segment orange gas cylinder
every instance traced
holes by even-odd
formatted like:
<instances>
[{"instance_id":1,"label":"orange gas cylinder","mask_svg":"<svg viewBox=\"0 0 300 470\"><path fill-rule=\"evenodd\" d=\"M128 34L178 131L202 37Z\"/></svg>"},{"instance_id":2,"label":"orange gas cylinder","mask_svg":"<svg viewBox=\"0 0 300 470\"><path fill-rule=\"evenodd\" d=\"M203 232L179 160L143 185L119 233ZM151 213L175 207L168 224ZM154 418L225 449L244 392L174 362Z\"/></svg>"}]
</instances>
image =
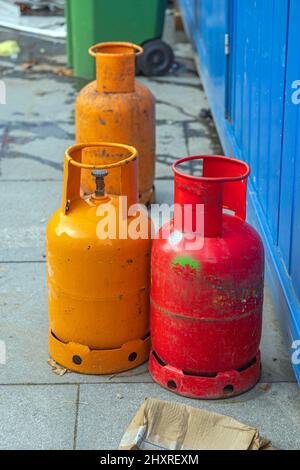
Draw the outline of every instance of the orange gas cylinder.
<instances>
[{"instance_id":1,"label":"orange gas cylinder","mask_svg":"<svg viewBox=\"0 0 300 470\"><path fill-rule=\"evenodd\" d=\"M128 235L133 226L145 223L150 227L147 212L132 211L133 216L128 216L127 207L131 209L138 200L137 183L137 151L132 147L119 144L94 143L75 145L66 151L64 163L64 180L62 206L51 218L47 227L47 272L49 315L50 322L49 341L50 354L57 362L74 371L90 374L104 374L118 372L132 368L147 360L149 351L149 297L151 237L136 237ZM92 173L95 180L93 193L85 196L80 195L80 186L83 173ZM98 162L97 166L82 163L85 158L94 157Z\"/></svg>"},{"instance_id":2,"label":"orange gas cylinder","mask_svg":"<svg viewBox=\"0 0 300 470\"><path fill-rule=\"evenodd\" d=\"M89 53L96 58L96 81L90 83L81 90L76 102L76 141L86 143L97 141L112 141L121 143L125 142L136 147L139 153L139 198L141 203L148 204L154 201L155 145L155 114L154 99L148 88L135 80L135 57L143 53L143 49L139 46L129 43L119 42L99 43L89 49ZM82 190L87 193L91 191L93 181L90 174L86 174L82 181Z\"/></svg>"}]
</instances>

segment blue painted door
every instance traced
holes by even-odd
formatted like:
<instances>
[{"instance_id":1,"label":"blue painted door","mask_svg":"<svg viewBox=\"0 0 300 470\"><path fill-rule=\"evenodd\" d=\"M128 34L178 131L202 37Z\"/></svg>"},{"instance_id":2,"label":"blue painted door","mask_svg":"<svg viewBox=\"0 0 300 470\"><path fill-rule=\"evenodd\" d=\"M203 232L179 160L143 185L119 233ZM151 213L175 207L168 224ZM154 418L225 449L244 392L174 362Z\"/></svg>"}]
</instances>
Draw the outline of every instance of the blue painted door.
<instances>
[{"instance_id":1,"label":"blue painted door","mask_svg":"<svg viewBox=\"0 0 300 470\"><path fill-rule=\"evenodd\" d=\"M286 76L284 131L282 160L279 227L279 247L282 261L291 280L298 302L298 310L300 301L300 63L299 40L300 10L300 0L290 0L290 9L288 35L288 50Z\"/></svg>"},{"instance_id":2,"label":"blue painted door","mask_svg":"<svg viewBox=\"0 0 300 470\"><path fill-rule=\"evenodd\" d=\"M289 6L289 0L229 0L230 4L229 31L229 38L230 48L227 90L228 95L226 115L231 125L234 136L241 153L250 165L252 170L251 177L253 185L266 218L273 242L278 245L281 174L285 87L286 41Z\"/></svg>"},{"instance_id":3,"label":"blue painted door","mask_svg":"<svg viewBox=\"0 0 300 470\"><path fill-rule=\"evenodd\" d=\"M300 321L300 61L299 46L300 0L229 0L229 26L230 52L228 60L226 114L233 138L241 156L248 161L252 169L251 180L265 223L265 239L271 248L281 278L282 288L288 304L289 315L286 314L285 302L273 292L274 297L278 299L277 303L289 341L291 357L293 357L294 340L299 341ZM293 362L298 379L300 382L300 364Z\"/></svg>"}]
</instances>

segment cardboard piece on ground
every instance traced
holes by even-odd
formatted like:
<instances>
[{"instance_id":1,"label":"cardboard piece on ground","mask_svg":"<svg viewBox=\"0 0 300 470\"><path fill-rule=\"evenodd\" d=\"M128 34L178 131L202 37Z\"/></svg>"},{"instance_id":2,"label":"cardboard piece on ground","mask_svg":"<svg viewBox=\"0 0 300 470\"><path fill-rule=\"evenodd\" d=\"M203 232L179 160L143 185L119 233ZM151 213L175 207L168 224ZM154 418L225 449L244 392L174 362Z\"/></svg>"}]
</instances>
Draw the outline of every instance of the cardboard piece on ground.
<instances>
[{"instance_id":1,"label":"cardboard piece on ground","mask_svg":"<svg viewBox=\"0 0 300 470\"><path fill-rule=\"evenodd\" d=\"M233 418L180 404L148 398L140 408L124 434L119 447L120 450L152 450L156 449L177 450L248 450L271 449L270 443L259 436L258 430L237 421Z\"/></svg>"}]
</instances>

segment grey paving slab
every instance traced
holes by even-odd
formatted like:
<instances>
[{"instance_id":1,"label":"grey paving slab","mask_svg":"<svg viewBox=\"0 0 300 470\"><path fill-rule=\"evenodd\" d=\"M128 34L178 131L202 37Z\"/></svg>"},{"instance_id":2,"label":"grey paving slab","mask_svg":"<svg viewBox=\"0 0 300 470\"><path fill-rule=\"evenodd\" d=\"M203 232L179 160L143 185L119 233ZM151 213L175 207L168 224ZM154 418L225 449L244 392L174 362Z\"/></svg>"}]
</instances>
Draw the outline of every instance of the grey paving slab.
<instances>
[{"instance_id":1,"label":"grey paving slab","mask_svg":"<svg viewBox=\"0 0 300 470\"><path fill-rule=\"evenodd\" d=\"M267 286L264 293L263 330L261 346L262 360L263 365L262 374L262 381L269 382L296 382L296 378L288 355L287 345L284 337L281 331L269 290Z\"/></svg>"},{"instance_id":2,"label":"grey paving slab","mask_svg":"<svg viewBox=\"0 0 300 470\"><path fill-rule=\"evenodd\" d=\"M156 168L156 178L168 177L172 179L172 164L177 160L187 155L188 151L185 133L185 127L181 121L172 121L164 120L160 123L159 119L156 130L157 136L157 145Z\"/></svg>"},{"instance_id":3,"label":"grey paving slab","mask_svg":"<svg viewBox=\"0 0 300 470\"><path fill-rule=\"evenodd\" d=\"M74 434L76 415L77 386L0 386L0 450L31 450L50 450L52 449L63 450L73 449Z\"/></svg>"},{"instance_id":4,"label":"grey paving slab","mask_svg":"<svg viewBox=\"0 0 300 470\"><path fill-rule=\"evenodd\" d=\"M0 191L1 206L0 211L0 236L1 240L0 251L0 261L36 261L43 260L45 255L45 230L48 219L61 204L62 185L62 181L45 181L25 182L21 181L15 182L1 182Z\"/></svg>"},{"instance_id":5,"label":"grey paving slab","mask_svg":"<svg viewBox=\"0 0 300 470\"><path fill-rule=\"evenodd\" d=\"M189 155L209 155L213 154L218 155L222 155L223 151L221 146L212 120L204 119L199 118L199 120L194 122L186 122L186 131L185 133L187 142L188 152Z\"/></svg>"},{"instance_id":6,"label":"grey paving slab","mask_svg":"<svg viewBox=\"0 0 300 470\"><path fill-rule=\"evenodd\" d=\"M70 140L59 140L50 136L45 136L32 142L23 142L23 138L19 136L18 132L14 132L13 136L11 137L14 142L19 142L9 144L9 151L3 155L1 162L1 180L26 180L30 181L35 180L59 179L62 180L63 174L63 165L64 151L73 142ZM27 139L27 134L24 139Z\"/></svg>"},{"instance_id":7,"label":"grey paving slab","mask_svg":"<svg viewBox=\"0 0 300 470\"><path fill-rule=\"evenodd\" d=\"M65 148L72 144L74 140L74 128L73 103L75 96L74 86L68 81L64 82L56 79L32 77L29 72L20 78L8 77L5 80L7 91L7 102L1 114L0 127L1 152L0 167L2 180L10 179L32 179L61 178L63 157Z\"/></svg>"},{"instance_id":8,"label":"grey paving slab","mask_svg":"<svg viewBox=\"0 0 300 470\"><path fill-rule=\"evenodd\" d=\"M179 88L185 87L189 88L191 87L203 91L203 86L201 80L196 72L196 69L193 61L190 61L188 67L184 66L179 68L177 72L163 76L153 77L143 77L141 76L137 77L140 82L144 83L149 87L149 83L153 83L169 85L174 85L174 94L179 92ZM208 102L206 96L202 97L203 102Z\"/></svg>"},{"instance_id":9,"label":"grey paving slab","mask_svg":"<svg viewBox=\"0 0 300 470\"><path fill-rule=\"evenodd\" d=\"M156 196L156 202L159 204L165 204L172 205L174 202L174 185L173 180L155 180Z\"/></svg>"},{"instance_id":10,"label":"grey paving slab","mask_svg":"<svg viewBox=\"0 0 300 470\"><path fill-rule=\"evenodd\" d=\"M163 116L167 120L186 121L197 120L200 112L203 107L207 109L208 105L207 97L203 92L201 81L195 71L195 67L192 60L188 60L184 57L180 65L177 73L171 74L164 77L148 78L139 77L138 79L149 87L156 99L157 115Z\"/></svg>"},{"instance_id":11,"label":"grey paving slab","mask_svg":"<svg viewBox=\"0 0 300 470\"><path fill-rule=\"evenodd\" d=\"M177 58L181 58L188 59L194 64L194 59L195 53L189 41L180 41L175 45L174 50L175 53Z\"/></svg>"},{"instance_id":12,"label":"grey paving slab","mask_svg":"<svg viewBox=\"0 0 300 470\"><path fill-rule=\"evenodd\" d=\"M161 113L165 119L171 119L185 121L195 120L197 119L202 108L207 106L207 101L203 94L199 95L199 88L195 86L187 86L184 81L181 85L176 86L172 83L165 82L149 81L147 84L155 97L157 106L157 114ZM188 90L188 93L183 93L183 90Z\"/></svg>"},{"instance_id":13,"label":"grey paving slab","mask_svg":"<svg viewBox=\"0 0 300 470\"><path fill-rule=\"evenodd\" d=\"M56 120L69 122L73 108L73 100L70 99L76 91L74 83L67 79L63 80L59 77L48 77L42 74L36 75L29 71L21 75L17 73L13 76L7 76L4 80L6 87L6 104L2 116L5 114L6 121L18 129L18 122L23 123L24 127L31 128L32 134L37 136L43 132L42 128L47 122L49 127L51 122L55 123ZM59 127L57 127L57 136L60 136ZM36 126L32 125L35 120ZM38 129L38 124L40 124L40 129Z\"/></svg>"},{"instance_id":14,"label":"grey paving slab","mask_svg":"<svg viewBox=\"0 0 300 470\"><path fill-rule=\"evenodd\" d=\"M103 384L99 385L80 385L79 409L76 448L81 449L116 449L126 428L145 398L149 397L183 403L196 407L228 415L252 426L257 427L262 435L270 439L275 447L283 449L300 449L299 437L300 427L300 400L299 391L296 384L274 384L268 389L260 384L248 393L233 399L217 401L202 401L186 399L161 388L156 384Z\"/></svg>"}]
</instances>

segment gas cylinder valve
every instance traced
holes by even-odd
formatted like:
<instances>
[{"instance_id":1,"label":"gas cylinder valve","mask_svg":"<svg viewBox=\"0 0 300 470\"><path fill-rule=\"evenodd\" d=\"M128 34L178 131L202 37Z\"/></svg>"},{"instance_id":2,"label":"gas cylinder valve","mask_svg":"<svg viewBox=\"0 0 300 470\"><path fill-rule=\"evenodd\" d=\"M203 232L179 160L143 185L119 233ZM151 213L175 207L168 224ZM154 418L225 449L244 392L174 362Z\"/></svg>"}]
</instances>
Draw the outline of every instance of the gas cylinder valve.
<instances>
[{"instance_id":1,"label":"gas cylinder valve","mask_svg":"<svg viewBox=\"0 0 300 470\"><path fill-rule=\"evenodd\" d=\"M96 188L95 193L96 197L103 197L105 194L105 185L104 178L108 175L108 171L104 170L93 170L92 172L92 176L95 177L96 183Z\"/></svg>"}]
</instances>

